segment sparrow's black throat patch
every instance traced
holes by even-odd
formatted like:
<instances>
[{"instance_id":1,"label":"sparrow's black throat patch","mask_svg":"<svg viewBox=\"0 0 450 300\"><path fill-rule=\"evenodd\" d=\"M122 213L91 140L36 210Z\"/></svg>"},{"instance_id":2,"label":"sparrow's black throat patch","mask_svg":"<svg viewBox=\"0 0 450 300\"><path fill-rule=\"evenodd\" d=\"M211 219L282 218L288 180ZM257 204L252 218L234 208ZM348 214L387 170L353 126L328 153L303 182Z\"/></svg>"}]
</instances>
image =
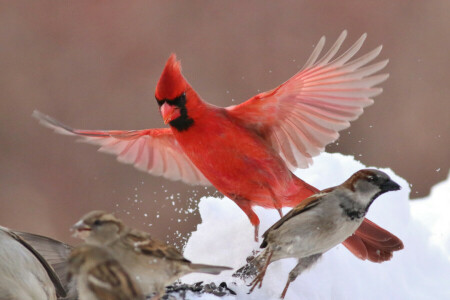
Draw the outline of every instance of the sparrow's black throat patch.
<instances>
[{"instance_id":1,"label":"sparrow's black throat patch","mask_svg":"<svg viewBox=\"0 0 450 300\"><path fill-rule=\"evenodd\" d=\"M180 111L180 116L177 118L169 122L170 125L180 132L188 129L194 124L194 120L188 116L188 113L186 107L186 94L184 93L179 96L173 99L164 99L160 100L156 98L157 102L160 107L165 103L169 105L178 107Z\"/></svg>"},{"instance_id":2,"label":"sparrow's black throat patch","mask_svg":"<svg viewBox=\"0 0 450 300\"><path fill-rule=\"evenodd\" d=\"M363 207L360 205L349 199L344 199L340 205L340 206L343 210L343 214L349 219L353 221L354 220L358 220L364 217L367 212L368 207Z\"/></svg>"}]
</instances>

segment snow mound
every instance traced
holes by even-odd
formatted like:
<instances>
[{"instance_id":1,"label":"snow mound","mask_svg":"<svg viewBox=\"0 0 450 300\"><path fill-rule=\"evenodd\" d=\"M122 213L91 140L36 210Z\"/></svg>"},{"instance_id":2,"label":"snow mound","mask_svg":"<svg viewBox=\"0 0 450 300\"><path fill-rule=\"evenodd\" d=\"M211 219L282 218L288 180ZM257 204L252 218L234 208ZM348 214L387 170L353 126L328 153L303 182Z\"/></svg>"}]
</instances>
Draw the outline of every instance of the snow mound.
<instances>
[{"instance_id":1,"label":"snow mound","mask_svg":"<svg viewBox=\"0 0 450 300\"><path fill-rule=\"evenodd\" d=\"M379 197L371 207L367 217L386 229L394 233L404 241L405 249L395 253L391 261L379 264L358 260L344 246L339 245L324 254L319 262L300 276L290 286L285 299L450 299L450 219L448 215L450 208L450 178L434 187L430 196L421 200L409 201L409 184L389 169L381 169L403 187L400 191L387 193ZM229 199L208 197L201 199L199 206L202 221L187 243L184 256L196 263L206 263L230 266L236 269L244 265L251 252L259 249L259 243L253 242L253 229L245 214ZM249 296L247 283L239 279L231 277L232 271L224 272L218 276L194 274L183 277L181 281L191 283L200 281L220 283L224 281L236 292L238 296L226 296L220 299L278 299L287 280L288 272L297 264L294 258L273 263L269 266L261 289L257 289ZM296 175L320 189L340 184L356 171L367 167L350 156L324 153L315 159L312 168L297 171ZM276 211L256 207L255 210L261 221L260 234L280 218ZM214 295L193 296L188 299L219 299ZM285 208L284 213L291 209Z\"/></svg>"}]
</instances>

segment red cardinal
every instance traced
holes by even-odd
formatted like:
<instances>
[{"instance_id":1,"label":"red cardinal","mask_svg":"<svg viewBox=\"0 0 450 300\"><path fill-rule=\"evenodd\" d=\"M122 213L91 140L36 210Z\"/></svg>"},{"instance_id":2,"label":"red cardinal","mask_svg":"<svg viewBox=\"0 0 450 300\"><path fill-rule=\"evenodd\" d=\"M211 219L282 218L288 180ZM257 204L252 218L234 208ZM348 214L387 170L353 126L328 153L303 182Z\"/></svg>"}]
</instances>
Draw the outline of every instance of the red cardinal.
<instances>
[{"instance_id":1,"label":"red cardinal","mask_svg":"<svg viewBox=\"0 0 450 300\"><path fill-rule=\"evenodd\" d=\"M381 46L357 59L349 61L359 50L365 39L365 34L341 56L333 59L347 35L345 30L333 46L321 59L317 60L326 40L322 37L302 70L287 81L271 91L258 94L240 105L223 108L206 103L194 90L182 75L180 63L173 53L169 58L156 87L155 96L165 123L171 128L122 131L77 130L68 127L47 116L35 112L35 116L45 124L62 133L82 136L90 142L101 145L100 150L117 155L119 161L132 164L139 169L174 180L180 180L192 184L212 185L238 205L246 214L255 228L255 240L258 236L259 219L252 209L254 205L277 209L280 213L283 206L292 207L319 190L296 177L291 171L297 168L307 168L312 162L312 158L324 150L325 146L339 138L338 131L349 127L349 121L357 119L365 107L373 103L372 97L383 91L373 86L387 79L388 74L372 75L386 66L387 60L368 65L381 52ZM398 238L366 219L356 233L344 242L345 246L359 258L379 262L390 259L393 251L401 249L403 245Z\"/></svg>"}]
</instances>

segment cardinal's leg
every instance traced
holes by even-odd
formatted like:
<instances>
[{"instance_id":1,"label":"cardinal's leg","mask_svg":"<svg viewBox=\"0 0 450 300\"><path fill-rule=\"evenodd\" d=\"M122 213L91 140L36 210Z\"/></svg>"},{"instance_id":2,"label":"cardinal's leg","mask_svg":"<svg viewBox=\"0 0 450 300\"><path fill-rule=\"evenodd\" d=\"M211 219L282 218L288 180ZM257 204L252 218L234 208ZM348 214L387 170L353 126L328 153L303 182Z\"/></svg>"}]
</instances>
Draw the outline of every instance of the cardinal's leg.
<instances>
[{"instance_id":1,"label":"cardinal's leg","mask_svg":"<svg viewBox=\"0 0 450 300\"><path fill-rule=\"evenodd\" d=\"M280 216L281 219L283 216L282 209L282 205L283 207L282 201L280 201L270 186L268 186L266 187L270 194L272 198L274 208L277 210Z\"/></svg>"},{"instance_id":2,"label":"cardinal's leg","mask_svg":"<svg viewBox=\"0 0 450 300\"><path fill-rule=\"evenodd\" d=\"M285 296L289 286L291 282L295 281L295 280L302 272L310 267L320 258L322 254L320 252L319 254L315 254L298 260L298 264L294 267L289 274L288 280L284 289L281 295L281 299L284 299Z\"/></svg>"},{"instance_id":3,"label":"cardinal's leg","mask_svg":"<svg viewBox=\"0 0 450 300\"><path fill-rule=\"evenodd\" d=\"M260 221L258 217L254 212L249 201L245 199L235 197L235 199L232 198L235 202L244 212L248 217L251 223L254 227L254 238L256 242L258 242L259 232L259 227Z\"/></svg>"},{"instance_id":4,"label":"cardinal's leg","mask_svg":"<svg viewBox=\"0 0 450 300\"><path fill-rule=\"evenodd\" d=\"M281 219L283 216L283 214L281 208L278 208L277 210L280 216Z\"/></svg>"}]
</instances>

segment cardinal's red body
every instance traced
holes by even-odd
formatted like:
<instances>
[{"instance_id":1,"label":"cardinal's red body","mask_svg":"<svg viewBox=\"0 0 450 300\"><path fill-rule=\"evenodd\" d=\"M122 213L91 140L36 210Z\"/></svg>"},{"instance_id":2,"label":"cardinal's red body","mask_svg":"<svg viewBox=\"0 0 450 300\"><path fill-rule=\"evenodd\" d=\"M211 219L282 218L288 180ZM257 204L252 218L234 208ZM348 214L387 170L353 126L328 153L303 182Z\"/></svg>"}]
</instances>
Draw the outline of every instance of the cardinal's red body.
<instances>
[{"instance_id":1,"label":"cardinal's red body","mask_svg":"<svg viewBox=\"0 0 450 300\"><path fill-rule=\"evenodd\" d=\"M150 173L195 184L211 184L237 204L247 215L256 229L260 220L251 208L255 205L279 209L286 206L292 207L318 190L294 175L291 170L300 167L306 167L312 163L311 157L320 153L326 145L338 138L338 131L348 127L350 121L355 119L363 112L363 108L373 103L372 97L381 92L381 89L372 87L387 78L386 74L372 75L386 65L387 61L366 65L378 55L380 47L356 60L349 61L362 45L365 35L346 52L336 59L332 60L345 38L345 31L324 57L317 61L325 39L319 42L303 70L287 81L271 91L259 94L239 105L225 108L216 107L203 101L181 74L180 64L173 54L168 60L158 83L155 94L164 122L170 125L171 129L152 129L132 131L96 131L74 130L46 116L36 115L46 124L62 132L84 136L88 141L102 145L101 150L116 154L121 161L130 163ZM343 244L359 258L379 262L390 259L393 251L403 248L402 242L398 238L366 219L359 230Z\"/></svg>"},{"instance_id":2,"label":"cardinal's red body","mask_svg":"<svg viewBox=\"0 0 450 300\"><path fill-rule=\"evenodd\" d=\"M194 124L185 132L174 131L175 137L187 155L195 165L203 174L218 190L231 199L247 214L254 225L260 224L258 218L250 208L254 205L279 209L285 206L295 206L298 202L316 192L315 188L307 184L292 174L278 154L262 138L246 128L239 121L234 119L222 108L209 107L200 118L196 118Z\"/></svg>"}]
</instances>

